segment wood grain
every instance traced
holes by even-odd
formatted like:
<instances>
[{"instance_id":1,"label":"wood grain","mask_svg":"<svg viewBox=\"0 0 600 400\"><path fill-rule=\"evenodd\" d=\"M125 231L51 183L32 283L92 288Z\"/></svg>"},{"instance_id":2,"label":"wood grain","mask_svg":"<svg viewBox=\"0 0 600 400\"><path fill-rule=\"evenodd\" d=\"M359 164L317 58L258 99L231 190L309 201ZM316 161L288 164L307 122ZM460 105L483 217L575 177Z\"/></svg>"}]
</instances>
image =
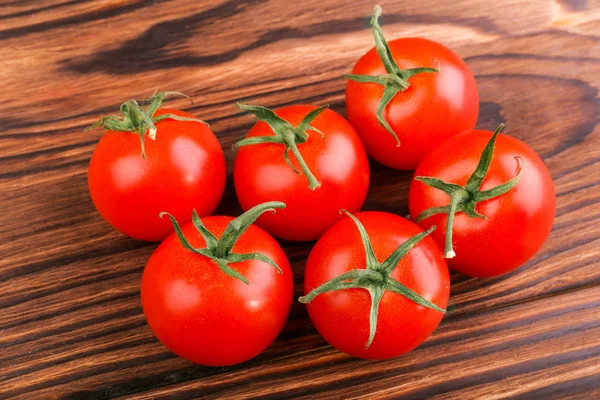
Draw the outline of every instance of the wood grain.
<instances>
[{"instance_id":1,"label":"wood grain","mask_svg":"<svg viewBox=\"0 0 600 400\"><path fill-rule=\"evenodd\" d=\"M194 105L176 99L169 104L186 110L209 122L221 141L230 167L234 154L230 147L254 122L235 108L234 102L244 98L271 108L296 103L327 103L344 115L344 74L373 43L367 20L374 2L337 0L293 2L281 1L4 0L0 5L0 133L0 252L0 398L36 399L175 398L385 398L490 399L512 397L531 399L600 398L600 141L598 90L600 86L600 2L594 0L419 1L415 2L382 1L384 28L388 37L422 36L443 42L464 58L476 75L481 97L480 128L490 129L505 121L509 133L528 142L544 159L553 175L558 197L556 222L548 242L534 259L519 270L500 278L472 279L453 273L450 310L435 333L418 349L398 359L372 362L350 358L327 345L312 327L302 304L294 304L289 321L277 341L256 359L230 368L206 368L175 357L156 341L144 321L139 298L140 272L156 245L134 241L115 232L97 215L87 193L86 168L101 131L81 131L100 116L114 111L125 98L146 98L155 88L182 91L194 97ZM406 215L409 173L393 171L372 163L372 186L365 207ZM303 265L311 244L283 243L293 267L297 296L301 293ZM231 215L240 213L229 178L225 196L217 212Z\"/></svg>"}]
</instances>

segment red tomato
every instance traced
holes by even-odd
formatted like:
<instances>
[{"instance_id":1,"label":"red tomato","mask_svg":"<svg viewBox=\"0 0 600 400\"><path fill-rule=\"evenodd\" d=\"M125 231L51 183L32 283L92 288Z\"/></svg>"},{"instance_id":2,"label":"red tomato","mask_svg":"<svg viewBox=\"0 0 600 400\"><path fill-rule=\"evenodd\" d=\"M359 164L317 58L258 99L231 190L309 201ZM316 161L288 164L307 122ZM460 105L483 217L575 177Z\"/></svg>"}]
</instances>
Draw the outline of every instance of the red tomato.
<instances>
[{"instance_id":1,"label":"red tomato","mask_svg":"<svg viewBox=\"0 0 600 400\"><path fill-rule=\"evenodd\" d=\"M393 59L402 74L413 68L438 68L439 72L422 72L401 81L396 78L396 86L409 85L405 90L399 89L385 108L382 115L395 135L393 135L378 121L377 114L378 106L384 94L384 86L378 83L358 82L349 79L346 88L347 117L359 134L369 155L384 165L401 170L414 170L423 157L449 137L474 128L479 113L478 93L474 76L466 64L460 57L443 45L423 38L401 38L388 42ZM388 72L377 50L373 48L356 63L352 71L352 75L381 76ZM381 32L375 20L374 29ZM399 77L397 73L392 73L394 77ZM399 147L395 137L399 138ZM381 33L380 38L385 42Z\"/></svg>"},{"instance_id":2,"label":"red tomato","mask_svg":"<svg viewBox=\"0 0 600 400\"><path fill-rule=\"evenodd\" d=\"M459 210L454 217L451 240L456 256L448 261L451 268L464 274L475 277L486 277L499 275L510 271L522 265L538 251L551 231L555 212L555 194L551 176L544 163L530 147L518 139L500 134L497 138L488 170L480 186L476 185L480 191L486 191L511 180L517 180L516 186L497 197L475 203L475 211L486 218L473 218ZM445 182L464 186L477 167L484 148L491 143L492 132L473 130L453 137L425 157L415 172L415 176L435 177ZM414 220L425 210L434 207L444 207L450 204L450 195L417 180L412 181L409 194L410 217ZM438 213L417 223L425 228L435 225L439 228L431 235L443 247L446 237L447 213ZM476 197L470 193L462 204L467 204Z\"/></svg>"},{"instance_id":3,"label":"red tomato","mask_svg":"<svg viewBox=\"0 0 600 400\"><path fill-rule=\"evenodd\" d=\"M161 241L174 230L168 221L159 218L159 213L168 209L179 221L186 222L190 220L191 211L195 208L201 216L208 215L214 211L222 196L225 184L226 174L224 156L218 140L210 129L202 122L165 119L156 123L156 140L145 139L145 159L140 154L140 134L108 130L100 140L91 158L88 173L88 184L92 200L102 217L118 230L127 235L140 240ZM189 114L179 110L157 109L155 117L168 113L183 117L194 118Z\"/></svg>"},{"instance_id":4,"label":"red tomato","mask_svg":"<svg viewBox=\"0 0 600 400\"><path fill-rule=\"evenodd\" d=\"M285 145L278 143L260 143L240 147L235 159L233 174L236 193L242 209L246 210L255 205L272 200L278 200L286 203L287 207L276 214L264 214L256 223L276 237L297 241L315 240L328 228L341 218L339 211L342 207L352 212L360 210L365 200L369 184L369 168L367 156L358 136L350 124L336 112L326 109L310 125L324 133L322 138L316 131L307 129L308 138L305 142L297 144L297 148L306 165L321 186L309 188L309 181L296 156L292 153L289 158L297 172L290 167L284 158ZM281 108L275 111L276 115L295 127L316 107L311 105L300 105ZM274 137L274 130L266 123L259 120L249 132L245 140L258 137Z\"/></svg>"},{"instance_id":5,"label":"red tomato","mask_svg":"<svg viewBox=\"0 0 600 400\"><path fill-rule=\"evenodd\" d=\"M214 260L203 255L196 254L183 246L175 232L168 237L156 250L150 258L143 273L141 288L142 306L149 325L159 340L174 353L195 363L213 366L223 366L237 364L253 358L267 348L275 339L283 328L291 306L293 291L292 273L287 258L278 243L267 233L255 225L250 225L234 244L232 251L238 254L259 253L276 263L282 272L265 262L256 259L228 264L248 280L248 284L223 272ZM224 216L212 216L200 219L205 227L218 238L222 238L222 234L233 218ZM206 248L206 241L191 222L182 228L182 233L194 248Z\"/></svg>"},{"instance_id":6,"label":"red tomato","mask_svg":"<svg viewBox=\"0 0 600 400\"><path fill-rule=\"evenodd\" d=\"M371 359L384 359L398 356L411 350L424 341L440 323L443 313L420 305L401 294L385 290L379 304L375 331L370 345L366 348L370 336L372 303L370 292L363 287L323 292L312 299L307 305L310 318L321 335L333 346L339 350L356 357ZM411 249L409 254L391 262L392 274L382 273L383 280L374 286L394 280L406 286L419 296L443 309L448 303L450 287L448 268L437 244L416 225L399 216L383 212L362 212L355 215L367 232L376 260L380 265L403 244L420 234L421 240ZM310 253L305 270L304 291L308 294L325 283L356 268L364 272L368 265L366 258L367 251L361 239L357 225L351 218L344 218L328 230L318 241ZM345 279L342 285L349 285L350 281ZM301 301L306 302L307 295Z\"/></svg>"}]
</instances>

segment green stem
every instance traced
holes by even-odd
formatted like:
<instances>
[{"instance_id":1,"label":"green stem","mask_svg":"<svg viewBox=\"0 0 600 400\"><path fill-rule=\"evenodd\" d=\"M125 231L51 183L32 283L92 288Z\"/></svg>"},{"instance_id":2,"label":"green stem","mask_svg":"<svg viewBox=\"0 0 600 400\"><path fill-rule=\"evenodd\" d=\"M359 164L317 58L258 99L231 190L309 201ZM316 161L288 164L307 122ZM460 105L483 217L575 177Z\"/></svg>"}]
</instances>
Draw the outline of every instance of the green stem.
<instances>
[{"instance_id":1,"label":"green stem","mask_svg":"<svg viewBox=\"0 0 600 400\"><path fill-rule=\"evenodd\" d=\"M195 210L193 211L192 220L193 225L204 239L206 247L202 248L196 248L192 246L184 235L179 225L173 216L164 212L159 215L162 219L163 215L168 215L173 225L176 235L184 247L188 250L197 254L202 255L214 261L221 271L234 278L240 280L246 284L250 283L247 279L236 270L232 268L229 264L253 260L261 261L275 268L281 274L282 270L275 262L264 255L259 253L236 253L232 252L234 245L241 236L253 223L262 214L267 211L274 211L277 209L285 208L285 203L273 201L257 205L230 222L219 239L205 227Z\"/></svg>"},{"instance_id":2,"label":"green stem","mask_svg":"<svg viewBox=\"0 0 600 400\"><path fill-rule=\"evenodd\" d=\"M465 190L472 192L479 190L491 164L495 144L498 134L502 131L505 126L504 124L500 124L493 134L491 139L488 142L482 152L477 166L465 186Z\"/></svg>"},{"instance_id":3,"label":"green stem","mask_svg":"<svg viewBox=\"0 0 600 400\"><path fill-rule=\"evenodd\" d=\"M287 121L277 115L274 111L264 107L237 103L238 108L251 113L270 127L275 136L259 136L242 139L233 146L237 148L249 145L257 145L265 143L272 143L281 144L285 146L283 154L284 160L294 172L298 172L293 165L289 158L288 152L291 151L294 156L297 160L302 170L308 181L310 190L314 190L321 186L321 184L312 172L303 157L297 145L307 142L308 136L307 131L311 130L317 132L322 138L324 133L309 124L322 113L329 106L322 106L310 111L295 128Z\"/></svg>"},{"instance_id":4,"label":"green stem","mask_svg":"<svg viewBox=\"0 0 600 400\"><path fill-rule=\"evenodd\" d=\"M369 336L366 342L366 348L369 348L375 336L380 302L386 290L399 294L424 307L441 312L446 312L436 305L392 278L391 274L401 259L425 237L433 231L435 227L425 232L419 233L402 244L382 263L378 261L374 254L369 236L359 219L343 210L339 212L345 212L353 221L359 231L362 243L365 250L365 259L366 269L353 269L329 280L298 299L302 303L309 303L321 294L332 291L361 288L368 291L371 299L371 307L369 315Z\"/></svg>"},{"instance_id":5,"label":"green stem","mask_svg":"<svg viewBox=\"0 0 600 400\"><path fill-rule=\"evenodd\" d=\"M301 296L298 300L302 303L307 303L311 302L314 298L320 294L330 291L337 290L339 284L347 280L353 280L359 278L362 274L364 270L356 269L347 272L342 274L330 280L314 289L304 296Z\"/></svg>"},{"instance_id":6,"label":"green stem","mask_svg":"<svg viewBox=\"0 0 600 400\"><path fill-rule=\"evenodd\" d=\"M475 208L476 204L481 201L486 201L502 195L513 189L517 184L519 180L523 169L521 157L516 156L517 164L517 175L509 181L490 189L483 191L479 190L486 176L492 161L494 147L497 137L504 126L502 123L496 130L486 145L482 152L477 166L464 187L453 183L447 183L438 178L418 176L413 178L431 187L442 191L448 194L450 198L450 204L447 206L439 206L430 208L423 211L418 215L416 222L426 219L434 215L442 213L447 213L445 244L444 256L447 258L452 258L456 256L452 243L453 229L453 223L456 212L461 211L465 212L469 218L486 218L485 216L477 212Z\"/></svg>"},{"instance_id":7,"label":"green stem","mask_svg":"<svg viewBox=\"0 0 600 400\"><path fill-rule=\"evenodd\" d=\"M382 9L380 5L376 5L373 10L370 23L372 27L372 32L374 37L376 50L388 74L399 74L401 70L396 63L390 50L378 21L382 13Z\"/></svg>"},{"instance_id":8,"label":"green stem","mask_svg":"<svg viewBox=\"0 0 600 400\"><path fill-rule=\"evenodd\" d=\"M406 241L398 247L396 249L386 260L381 263L382 270L389 275L391 274L398 264L401 259L414 247L422 240L427 236L431 234L436 228L435 224L429 229L414 236Z\"/></svg>"},{"instance_id":9,"label":"green stem","mask_svg":"<svg viewBox=\"0 0 600 400\"><path fill-rule=\"evenodd\" d=\"M366 263L367 267L371 266L373 270L378 271L381 266L376 257L374 252L370 238L366 230L360 220L346 210L340 210L352 219L357 228L359 232L364 249L366 258Z\"/></svg>"},{"instance_id":10,"label":"green stem","mask_svg":"<svg viewBox=\"0 0 600 400\"><path fill-rule=\"evenodd\" d=\"M290 141L286 141L288 147L297 160L299 164L301 169L305 175L309 182L309 189L314 190L322 185L316 178L306 163L301 154L294 139Z\"/></svg>"},{"instance_id":11,"label":"green stem","mask_svg":"<svg viewBox=\"0 0 600 400\"><path fill-rule=\"evenodd\" d=\"M377 323L379 310L379 306L386 289L380 286L372 286L367 289L370 295L371 299L371 306L369 318L370 331L368 340L365 346L366 349L368 349L372 343L374 339L376 332Z\"/></svg>"},{"instance_id":12,"label":"green stem","mask_svg":"<svg viewBox=\"0 0 600 400\"><path fill-rule=\"evenodd\" d=\"M450 204L446 224L446 228L445 255L446 258L452 258L456 255L453 249L452 240L452 233L454 218L456 212L460 204L467 199L469 195L466 191L461 190L455 192L450 195Z\"/></svg>"},{"instance_id":13,"label":"green stem","mask_svg":"<svg viewBox=\"0 0 600 400\"><path fill-rule=\"evenodd\" d=\"M415 292L399 282L395 280L389 279L386 284L385 288L388 290L401 295L407 298L415 303L424 307L432 309L438 311L442 313L446 313L446 310L441 308L435 304L421 296Z\"/></svg>"},{"instance_id":14,"label":"green stem","mask_svg":"<svg viewBox=\"0 0 600 400\"><path fill-rule=\"evenodd\" d=\"M377 108L377 118L380 125L390 133L396 142L396 146L400 146L400 140L384 116L385 110L398 93L401 93L410 87L409 79L418 74L425 73L435 73L439 72L439 68L420 67L403 70L398 66L392 54L378 21L382 11L380 6L376 4L371 19L372 32L374 37L376 51L387 73L378 76L360 75L353 74L344 76L347 78L360 83L373 84L378 84L385 87Z\"/></svg>"},{"instance_id":15,"label":"green stem","mask_svg":"<svg viewBox=\"0 0 600 400\"><path fill-rule=\"evenodd\" d=\"M215 249L215 255L219 258L226 258L228 254L232 251L233 247L241 235L264 213L268 211L275 212L276 209L281 209L286 207L285 203L276 201L267 202L259 204L253 207L229 223L222 235Z\"/></svg>"},{"instance_id":16,"label":"green stem","mask_svg":"<svg viewBox=\"0 0 600 400\"><path fill-rule=\"evenodd\" d=\"M165 114L155 117L155 113L162 103L164 97L172 94L179 95L189 98L189 97L178 92L161 92L155 94L149 99L141 103L151 103L144 111L136 100L129 100L123 103L120 107L121 116L106 116L101 118L86 130L94 129L101 126L108 130L119 132L130 132L140 135L140 145L142 158L146 159L145 146L145 136L147 131L150 140L155 140L157 133L157 128L155 123L168 118L178 121L204 122L198 119L183 117L173 114Z\"/></svg>"}]
</instances>

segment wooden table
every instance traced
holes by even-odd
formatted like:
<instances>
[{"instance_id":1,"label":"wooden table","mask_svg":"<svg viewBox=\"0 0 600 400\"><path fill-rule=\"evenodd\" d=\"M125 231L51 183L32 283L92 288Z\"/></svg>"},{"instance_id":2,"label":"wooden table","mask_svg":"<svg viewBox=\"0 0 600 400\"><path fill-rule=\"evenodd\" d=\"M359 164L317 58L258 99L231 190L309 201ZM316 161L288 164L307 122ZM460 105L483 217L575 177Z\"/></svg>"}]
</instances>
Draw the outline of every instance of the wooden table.
<instances>
[{"instance_id":1,"label":"wooden table","mask_svg":"<svg viewBox=\"0 0 600 400\"><path fill-rule=\"evenodd\" d=\"M86 172L89 158L102 131L84 132L84 128L103 115L112 113L128 98L147 98L155 89L184 91L195 99L193 106L181 99L170 102L211 123L222 143L231 173L232 144L246 133L255 120L233 106L239 98L270 107L301 103L329 104L344 115L344 74L374 42L367 23L374 3L342 0L281 1L3 0L0 6L0 129L1 135L0 216L0 397L25 399L188 398L203 396L236 398L388 398L482 399L515 396L529 399L600 398L600 141L598 89L600 85L600 4L597 0L415 1L382 1L384 29L388 37L423 36L446 43L465 59L476 75L481 97L480 128L491 129L505 121L508 133L528 142L544 158L555 180L558 200L554 231L534 260L513 273L495 279L472 279L453 273L450 309L435 333L415 351L391 361L355 360L329 347L313 328L303 305L295 303L283 333L269 349L252 361L226 369L196 366L171 354L155 339L146 324L140 307L139 286L144 263L157 245L133 240L113 231L96 212L87 193ZM372 163L372 187L365 207L407 215L407 191L411 173L394 171ZM304 262L312 244L283 244L293 266L296 296L301 294ZM229 175L227 190L218 213L239 214Z\"/></svg>"}]
</instances>

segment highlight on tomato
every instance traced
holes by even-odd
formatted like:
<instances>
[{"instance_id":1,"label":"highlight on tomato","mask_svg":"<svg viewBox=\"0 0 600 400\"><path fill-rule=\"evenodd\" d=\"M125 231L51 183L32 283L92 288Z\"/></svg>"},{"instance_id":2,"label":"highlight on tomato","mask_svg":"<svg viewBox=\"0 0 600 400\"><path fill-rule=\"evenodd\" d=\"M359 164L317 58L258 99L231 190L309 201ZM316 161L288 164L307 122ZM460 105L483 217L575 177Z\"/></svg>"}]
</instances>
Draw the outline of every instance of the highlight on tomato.
<instances>
[{"instance_id":1,"label":"highlight on tomato","mask_svg":"<svg viewBox=\"0 0 600 400\"><path fill-rule=\"evenodd\" d=\"M215 135L204 122L185 112L161 107L164 97L178 92L160 92L140 104L132 99L120 106L121 117L109 116L102 118L90 128L103 127L107 130L98 143L92 155L88 171L88 186L93 203L103 218L116 229L133 238L150 241L160 241L174 231L171 224L157 215L167 208L180 222L188 222L193 208L201 216L212 214L221 199L225 186L226 172L223 152Z\"/></svg>"},{"instance_id":2,"label":"highlight on tomato","mask_svg":"<svg viewBox=\"0 0 600 400\"><path fill-rule=\"evenodd\" d=\"M238 150L234 163L233 173L235 190L242 209L246 210L265 201L278 200L285 202L287 208L274 215L263 215L257 220L257 224L276 237L296 241L314 241L328 228L341 218L338 210L343 208L353 212L360 210L368 192L370 174L368 160L363 146L353 127L340 115L324 106L298 105L280 108L274 111L263 107L238 104L240 108L253 114L259 119L244 139L236 144Z\"/></svg>"},{"instance_id":3,"label":"highlight on tomato","mask_svg":"<svg viewBox=\"0 0 600 400\"><path fill-rule=\"evenodd\" d=\"M343 352L353 356L368 359L384 359L398 356L412 350L426 339L440 323L448 302L450 287L448 268L437 244L428 236L436 227L423 231L415 224L399 216L384 212L361 212L354 215L344 212L350 218L344 218L334 225L317 241L308 258L305 271L304 288L305 295L298 300L306 304L312 322L318 331L328 343Z\"/></svg>"},{"instance_id":4,"label":"highlight on tomato","mask_svg":"<svg viewBox=\"0 0 600 400\"><path fill-rule=\"evenodd\" d=\"M401 38L387 42L378 21L382 8L376 5L371 21L376 46L358 60L348 78L346 93L347 117L360 136L369 155L382 164L399 170L414 170L425 155L450 137L475 127L479 111L478 92L474 76L464 61L456 54L442 44L422 38Z\"/></svg>"},{"instance_id":5,"label":"highlight on tomato","mask_svg":"<svg viewBox=\"0 0 600 400\"><path fill-rule=\"evenodd\" d=\"M439 245L445 247L445 255L451 268L464 274L475 277L487 277L500 275L513 270L527 262L541 247L551 231L556 207L555 193L551 175L542 160L528 145L517 139L500 133L505 125L501 124L495 132L473 130L453 137L425 157L417 169L409 190L409 207L411 218L426 230L433 225L443 228L435 231L432 235Z\"/></svg>"},{"instance_id":6,"label":"highlight on tomato","mask_svg":"<svg viewBox=\"0 0 600 400\"><path fill-rule=\"evenodd\" d=\"M192 215L192 222L180 228L175 218L167 212L175 231L153 253L144 269L141 287L141 297L144 314L150 327L158 339L170 350L177 355L199 364L211 366L223 366L237 364L253 358L267 348L282 330L290 310L293 293L293 279L289 263L279 244L267 233L252 223L263 213L285 208L285 204L280 202L268 202L255 207L238 217L216 216L201 218L194 211Z\"/></svg>"}]
</instances>

